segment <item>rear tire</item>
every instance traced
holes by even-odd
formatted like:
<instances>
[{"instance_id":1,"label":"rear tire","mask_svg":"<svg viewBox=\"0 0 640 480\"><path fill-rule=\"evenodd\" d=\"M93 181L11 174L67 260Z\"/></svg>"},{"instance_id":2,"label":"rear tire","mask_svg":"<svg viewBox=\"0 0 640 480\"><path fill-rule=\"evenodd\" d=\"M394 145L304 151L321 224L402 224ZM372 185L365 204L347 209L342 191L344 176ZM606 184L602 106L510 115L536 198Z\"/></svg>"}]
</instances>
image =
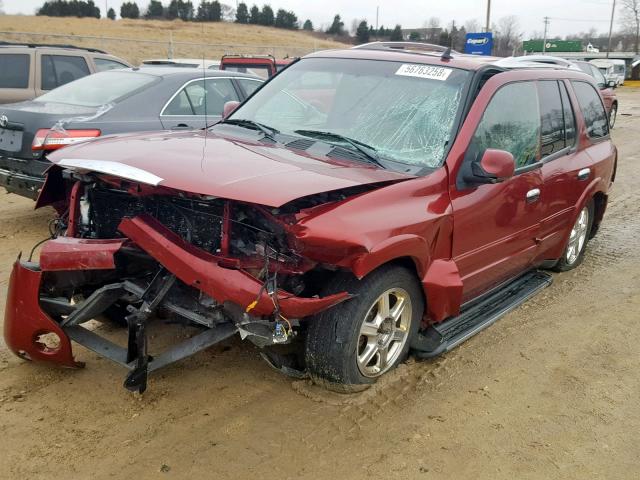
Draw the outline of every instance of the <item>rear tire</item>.
<instances>
[{"instance_id":1,"label":"rear tire","mask_svg":"<svg viewBox=\"0 0 640 480\"><path fill-rule=\"evenodd\" d=\"M562 256L553 269L560 272L570 270L579 266L582 262L586 249L593 223L594 213L594 203L592 199L581 210L570 232L565 249Z\"/></svg>"},{"instance_id":2,"label":"rear tire","mask_svg":"<svg viewBox=\"0 0 640 480\"><path fill-rule=\"evenodd\" d=\"M617 105L615 102L610 109L608 123L609 121L609 130L613 129L616 121L617 113Z\"/></svg>"},{"instance_id":3,"label":"rear tire","mask_svg":"<svg viewBox=\"0 0 640 480\"><path fill-rule=\"evenodd\" d=\"M361 391L374 382L381 376L405 360L411 341L420 324L424 309L423 293L415 274L406 268L394 265L382 267L361 280L349 275L341 275L334 281L326 293L342 291L349 291L354 297L310 319L305 344L305 363L310 376L315 382L335 391L344 392Z\"/></svg>"}]
</instances>

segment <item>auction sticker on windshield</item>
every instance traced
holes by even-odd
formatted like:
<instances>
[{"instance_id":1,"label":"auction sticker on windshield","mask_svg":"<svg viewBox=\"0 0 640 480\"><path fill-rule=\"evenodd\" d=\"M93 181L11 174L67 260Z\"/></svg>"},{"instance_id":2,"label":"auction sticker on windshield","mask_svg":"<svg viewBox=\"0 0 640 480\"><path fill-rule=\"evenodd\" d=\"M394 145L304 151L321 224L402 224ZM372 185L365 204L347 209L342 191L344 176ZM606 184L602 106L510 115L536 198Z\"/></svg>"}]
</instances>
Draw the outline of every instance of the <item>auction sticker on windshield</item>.
<instances>
[{"instance_id":1,"label":"auction sticker on windshield","mask_svg":"<svg viewBox=\"0 0 640 480\"><path fill-rule=\"evenodd\" d=\"M396 75L416 77L428 79L445 81L451 73L452 69L441 67L424 65L408 64L404 64L396 71Z\"/></svg>"}]
</instances>

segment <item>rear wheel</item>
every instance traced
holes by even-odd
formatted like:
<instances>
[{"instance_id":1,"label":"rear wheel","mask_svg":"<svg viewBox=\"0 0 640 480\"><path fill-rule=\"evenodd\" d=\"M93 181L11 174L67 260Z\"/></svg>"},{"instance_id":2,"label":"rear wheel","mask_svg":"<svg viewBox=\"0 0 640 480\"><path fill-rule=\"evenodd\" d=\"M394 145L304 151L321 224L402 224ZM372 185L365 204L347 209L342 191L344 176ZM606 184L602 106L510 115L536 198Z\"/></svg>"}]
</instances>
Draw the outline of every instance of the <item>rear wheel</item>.
<instances>
[{"instance_id":1,"label":"rear wheel","mask_svg":"<svg viewBox=\"0 0 640 480\"><path fill-rule=\"evenodd\" d=\"M582 208L570 232L568 242L562 257L559 260L555 267L555 271L567 271L579 266L583 259L589 237L589 233L593 224L594 208L593 199L587 205Z\"/></svg>"},{"instance_id":2,"label":"rear wheel","mask_svg":"<svg viewBox=\"0 0 640 480\"><path fill-rule=\"evenodd\" d=\"M351 276L344 276L334 283L332 291L347 291L354 294L353 298L310 319L305 346L305 362L308 372L315 381L337 391L346 392L361 390L385 373L394 368L406 358L411 338L415 333L422 317L424 306L422 291L414 273L400 266L385 266L359 281Z\"/></svg>"},{"instance_id":3,"label":"rear wheel","mask_svg":"<svg viewBox=\"0 0 640 480\"><path fill-rule=\"evenodd\" d=\"M614 127L617 115L617 105L615 102L611 107L609 114L609 128L612 129Z\"/></svg>"}]
</instances>

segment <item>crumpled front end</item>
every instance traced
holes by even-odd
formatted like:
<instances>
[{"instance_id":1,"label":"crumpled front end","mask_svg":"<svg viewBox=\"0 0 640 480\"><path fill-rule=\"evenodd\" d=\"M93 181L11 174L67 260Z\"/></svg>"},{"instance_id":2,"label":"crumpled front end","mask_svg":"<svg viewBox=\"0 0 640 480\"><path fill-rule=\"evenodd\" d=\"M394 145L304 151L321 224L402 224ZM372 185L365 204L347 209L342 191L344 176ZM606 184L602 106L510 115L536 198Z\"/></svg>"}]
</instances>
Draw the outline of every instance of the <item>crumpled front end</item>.
<instances>
[{"instance_id":1,"label":"crumpled front end","mask_svg":"<svg viewBox=\"0 0 640 480\"><path fill-rule=\"evenodd\" d=\"M21 357L37 361L47 361L70 367L81 366L72 358L71 339L125 367L129 372L124 385L131 390L145 391L148 374L168 364L186 357L238 333L262 348L294 343L303 320L348 299L348 291L321 296L319 286L329 273L323 266L299 256L290 244L287 214L277 215L264 207L214 198L197 197L161 188L154 188L117 179L65 172L65 178L54 172L70 193L68 207L55 223L56 237L43 244L38 263L16 261L11 279L5 319L5 338L12 351ZM151 355L147 332L157 315L196 329L195 336L160 353ZM127 346L117 345L86 326L86 322L105 314L128 327ZM53 334L58 340L54 346L41 342L41 336ZM48 198L46 190L40 198Z\"/></svg>"},{"instance_id":2,"label":"crumpled front end","mask_svg":"<svg viewBox=\"0 0 640 480\"><path fill-rule=\"evenodd\" d=\"M4 336L6 344L14 353L22 358L37 361L49 362L72 368L81 367L82 363L76 362L73 356L70 340L58 323L42 310L39 302L42 273L39 269L37 264L17 260L14 264L10 279L4 318ZM54 334L57 338L57 345L44 343L41 337Z\"/></svg>"}]
</instances>

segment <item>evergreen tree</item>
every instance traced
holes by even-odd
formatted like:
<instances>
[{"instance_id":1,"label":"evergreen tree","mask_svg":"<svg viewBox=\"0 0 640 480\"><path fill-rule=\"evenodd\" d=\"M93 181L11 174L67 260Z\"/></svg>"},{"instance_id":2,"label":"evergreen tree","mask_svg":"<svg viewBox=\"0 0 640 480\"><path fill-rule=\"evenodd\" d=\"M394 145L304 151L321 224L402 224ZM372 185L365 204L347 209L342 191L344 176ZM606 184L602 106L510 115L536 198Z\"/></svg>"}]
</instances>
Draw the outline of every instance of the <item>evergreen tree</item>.
<instances>
[{"instance_id":1,"label":"evergreen tree","mask_svg":"<svg viewBox=\"0 0 640 480\"><path fill-rule=\"evenodd\" d=\"M116 18L116 14L113 8L109 8L108 12L107 13L107 18L109 18L111 20L115 20Z\"/></svg>"},{"instance_id":2,"label":"evergreen tree","mask_svg":"<svg viewBox=\"0 0 640 480\"><path fill-rule=\"evenodd\" d=\"M258 7L254 4L251 8L250 11L249 23L251 24L255 24L256 25L260 23L260 11Z\"/></svg>"},{"instance_id":3,"label":"evergreen tree","mask_svg":"<svg viewBox=\"0 0 640 480\"><path fill-rule=\"evenodd\" d=\"M390 37L390 41L402 41L403 39L402 30L400 25L396 25L393 31L391 32Z\"/></svg>"},{"instance_id":4,"label":"evergreen tree","mask_svg":"<svg viewBox=\"0 0 640 480\"><path fill-rule=\"evenodd\" d=\"M36 15L48 16L65 17L75 16L76 17L89 17L100 18L100 9L94 4L93 0L83 1L85 0L72 0L68 1L64 0L52 0L44 3L41 8L37 11Z\"/></svg>"},{"instance_id":5,"label":"evergreen tree","mask_svg":"<svg viewBox=\"0 0 640 480\"><path fill-rule=\"evenodd\" d=\"M311 20L307 19L304 23L303 26L303 30L308 31L313 31L314 29Z\"/></svg>"},{"instance_id":6,"label":"evergreen tree","mask_svg":"<svg viewBox=\"0 0 640 480\"><path fill-rule=\"evenodd\" d=\"M329 28L326 33L336 35L344 35L344 24L341 20L341 19L340 15L335 15L332 25Z\"/></svg>"},{"instance_id":7,"label":"evergreen tree","mask_svg":"<svg viewBox=\"0 0 640 480\"><path fill-rule=\"evenodd\" d=\"M162 18L164 15L164 8L162 4L159 0L151 0L147 8L147 11L145 15L146 18Z\"/></svg>"},{"instance_id":8,"label":"evergreen tree","mask_svg":"<svg viewBox=\"0 0 640 480\"><path fill-rule=\"evenodd\" d=\"M264 5L260 14L260 22L258 22L262 25L269 26L273 26L275 21L273 9L268 5Z\"/></svg>"},{"instance_id":9,"label":"evergreen tree","mask_svg":"<svg viewBox=\"0 0 640 480\"><path fill-rule=\"evenodd\" d=\"M139 18L140 13L137 4L134 2L126 2L121 5L120 12L120 17L124 19L125 18L135 19Z\"/></svg>"},{"instance_id":10,"label":"evergreen tree","mask_svg":"<svg viewBox=\"0 0 640 480\"><path fill-rule=\"evenodd\" d=\"M197 11L196 20L206 22L216 22L221 21L222 17L222 7L219 1L215 0L211 2L203 0L200 4Z\"/></svg>"},{"instance_id":11,"label":"evergreen tree","mask_svg":"<svg viewBox=\"0 0 640 480\"><path fill-rule=\"evenodd\" d=\"M370 39L370 34L369 27L366 20L361 21L356 30L356 38L358 44L368 43Z\"/></svg>"},{"instance_id":12,"label":"evergreen tree","mask_svg":"<svg viewBox=\"0 0 640 480\"><path fill-rule=\"evenodd\" d=\"M236 20L235 18L236 23L246 24L249 23L249 14L247 6L245 3L239 3L236 13Z\"/></svg>"},{"instance_id":13,"label":"evergreen tree","mask_svg":"<svg viewBox=\"0 0 640 480\"><path fill-rule=\"evenodd\" d=\"M285 11L284 9L279 9L276 15L275 22L275 28L295 29L299 28L297 16L293 12L289 11Z\"/></svg>"}]
</instances>

